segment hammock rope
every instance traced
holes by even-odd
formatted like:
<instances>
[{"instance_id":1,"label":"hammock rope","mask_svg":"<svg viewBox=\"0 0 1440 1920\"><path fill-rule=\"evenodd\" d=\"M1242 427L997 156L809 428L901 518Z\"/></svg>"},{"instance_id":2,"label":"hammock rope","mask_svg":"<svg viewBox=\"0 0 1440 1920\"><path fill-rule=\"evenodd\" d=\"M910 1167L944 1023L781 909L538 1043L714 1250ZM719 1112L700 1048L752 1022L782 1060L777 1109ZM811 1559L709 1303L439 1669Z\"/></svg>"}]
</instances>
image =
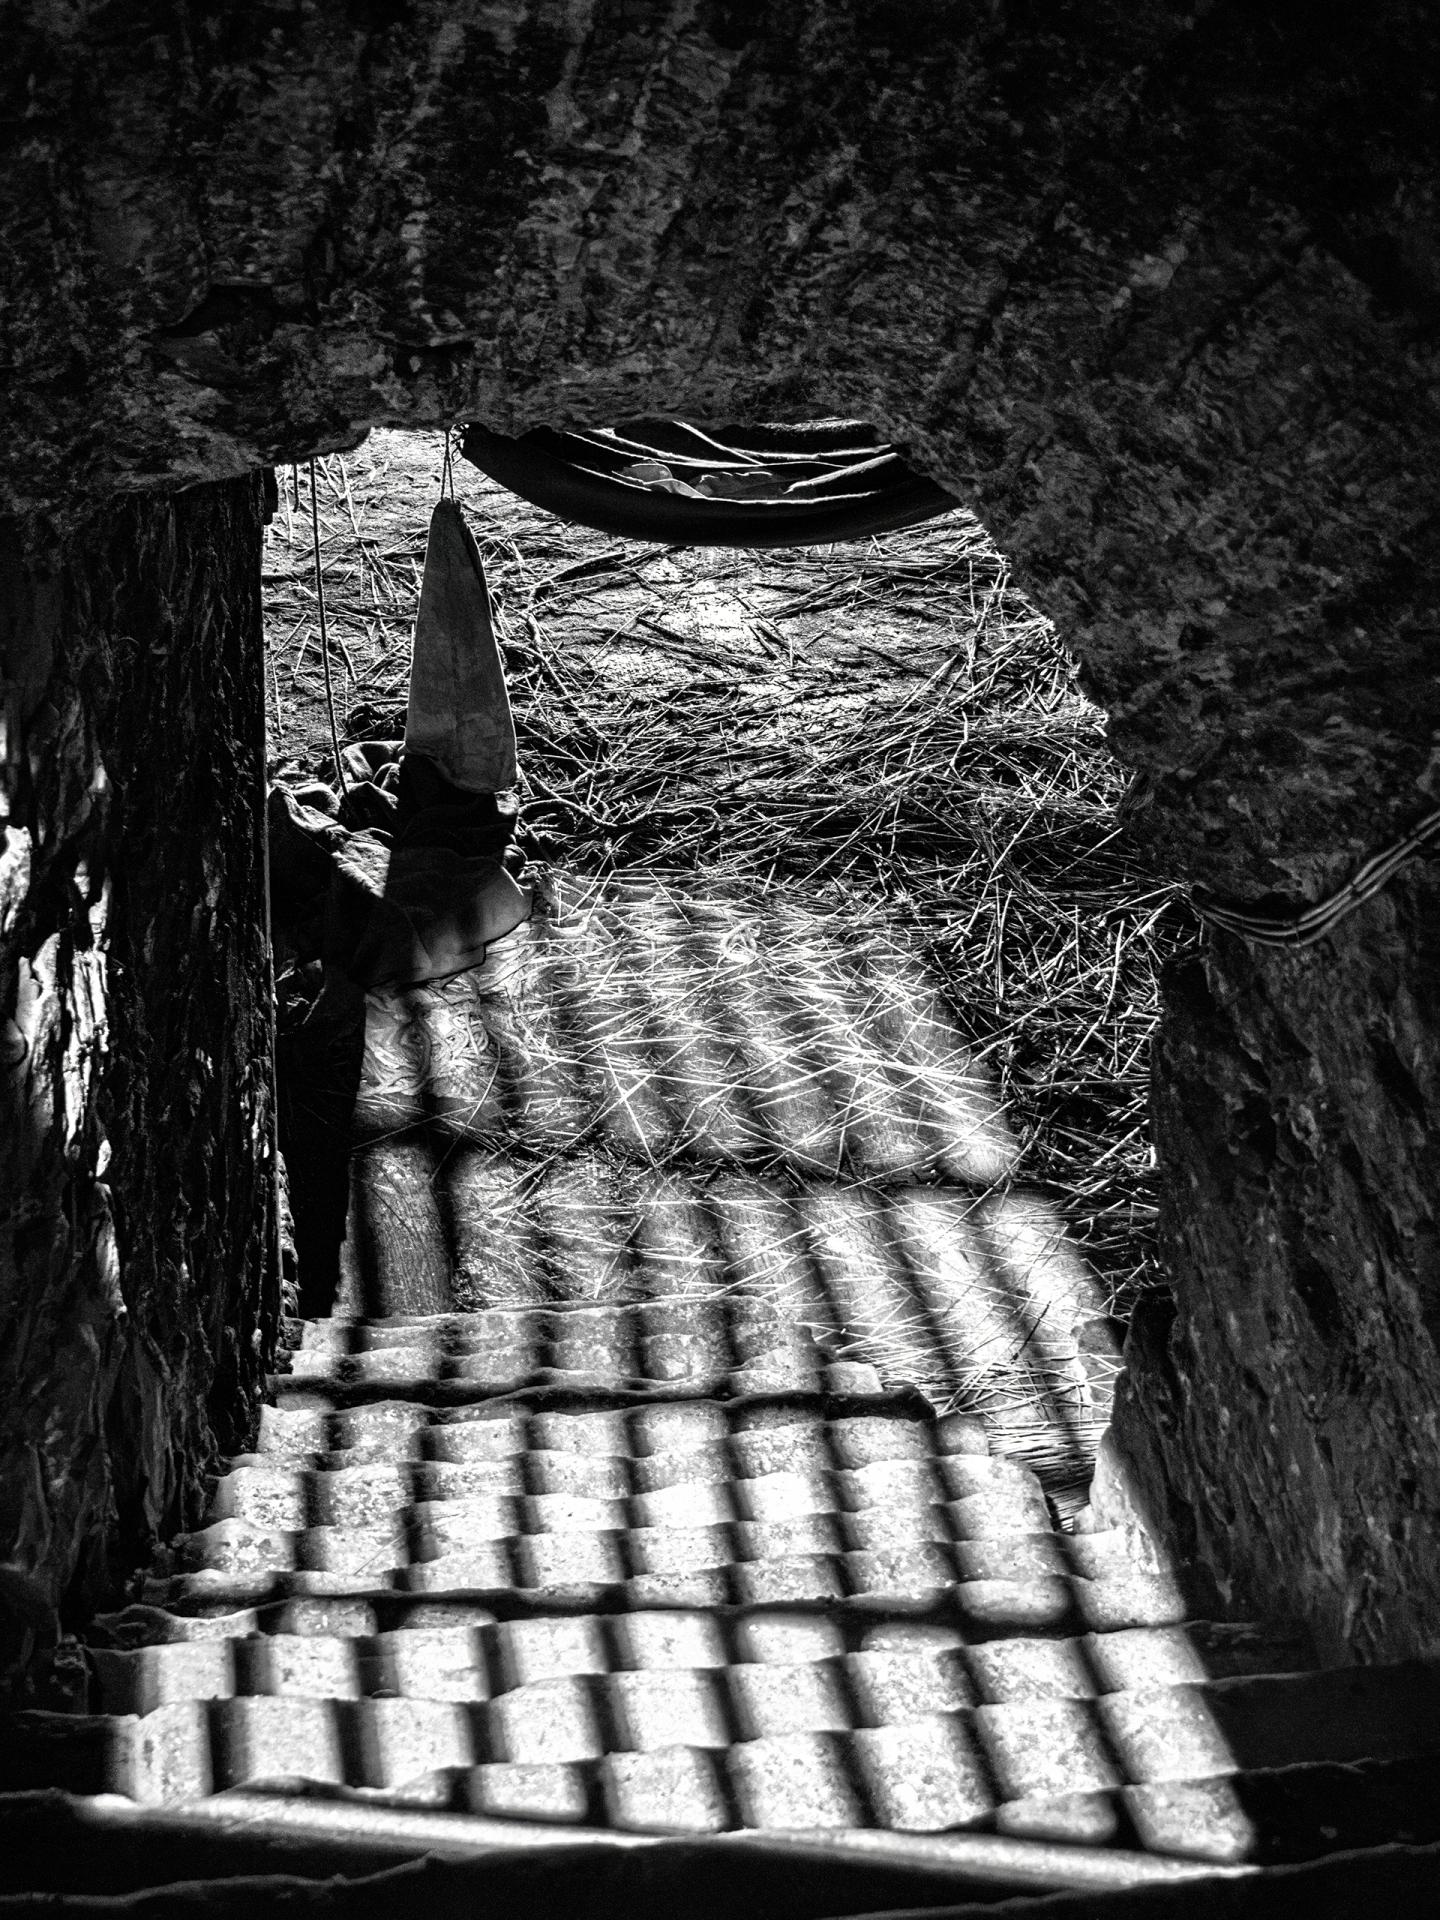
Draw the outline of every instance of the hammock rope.
<instances>
[{"instance_id":1,"label":"hammock rope","mask_svg":"<svg viewBox=\"0 0 1440 1920\"><path fill-rule=\"evenodd\" d=\"M348 794L349 789L341 753L336 716L329 646L327 615L322 572L318 515L318 496L315 460L312 456L309 462L313 563L320 632L320 645L328 719L337 781L342 798Z\"/></svg>"}]
</instances>

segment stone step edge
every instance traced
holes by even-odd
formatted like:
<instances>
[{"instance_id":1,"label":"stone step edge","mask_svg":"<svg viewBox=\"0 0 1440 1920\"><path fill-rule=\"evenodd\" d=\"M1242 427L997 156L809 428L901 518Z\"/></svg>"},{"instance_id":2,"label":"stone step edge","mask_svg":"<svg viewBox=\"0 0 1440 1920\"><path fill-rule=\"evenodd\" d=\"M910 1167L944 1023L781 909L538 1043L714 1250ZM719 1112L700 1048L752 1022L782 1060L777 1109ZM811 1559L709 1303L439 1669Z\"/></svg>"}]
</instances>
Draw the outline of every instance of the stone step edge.
<instances>
[{"instance_id":1,"label":"stone step edge","mask_svg":"<svg viewBox=\"0 0 1440 1920\"><path fill-rule=\"evenodd\" d=\"M396 1700L465 1711L499 1703L531 1688L570 1684L588 1688L610 1681L663 1676L721 1678L733 1674L793 1675L842 1665L851 1655L837 1654L809 1662L751 1658L709 1667L632 1667L549 1673L533 1678L512 1679L492 1690L467 1695L425 1689L336 1693L256 1689L230 1684L212 1691L177 1692L174 1697L137 1705L136 1694L143 1688L153 1647L92 1650L100 1705L92 1714L56 1713L56 1719L142 1719L176 1705L218 1706L237 1700L272 1699L350 1707ZM1123 1702L1135 1706L1191 1703L1206 1710L1278 1693L1277 1705L1284 1708L1287 1693L1300 1700L1324 1690L1309 1686L1314 1674L1274 1673L1113 1687L1092 1694L1024 1693L931 1706L922 1713L847 1726L796 1728L795 1732L838 1733L904 1725L935 1716L960 1719L1041 1705L1071 1705L1097 1710ZM1247 1766L1237 1763L1236 1772L1273 1771L1288 1765L1347 1765L1440 1755L1439 1728L1432 1739L1409 1742L1397 1753L1368 1752L1349 1757L1298 1755L1292 1760L1269 1759ZM169 1646L234 1646L237 1641L169 1642ZM299 1636L304 1645L345 1645L344 1640ZM272 1637L260 1634L238 1643L264 1648ZM725 1746L741 1745L748 1735L726 1740Z\"/></svg>"},{"instance_id":2,"label":"stone step edge","mask_svg":"<svg viewBox=\"0 0 1440 1920\"><path fill-rule=\"evenodd\" d=\"M905 1834L876 1829L747 1829L700 1837L642 1833L386 1807L369 1798L360 1800L311 1794L288 1797L238 1788L199 1802L148 1808L117 1794L64 1796L91 1833L134 1831L158 1837L197 1835L213 1846L229 1839L252 1846L261 1835L280 1843L329 1843L337 1852L316 1874L351 1873L364 1858L409 1860L423 1854L456 1861L556 1849L678 1853L697 1867L745 1850L818 1867L870 1865L915 1870L931 1881L953 1878L964 1893L966 1881L989 1880L1009 1896L1084 1888L1089 1896L1131 1887L1254 1878L1261 1868L1159 1857L1122 1848L1086 1849L1060 1842L1031 1841L984 1833Z\"/></svg>"},{"instance_id":3,"label":"stone step edge","mask_svg":"<svg viewBox=\"0 0 1440 1920\"><path fill-rule=\"evenodd\" d=\"M640 1321L672 1319L677 1313L677 1302L660 1298L643 1301L603 1304L536 1303L433 1314L374 1316L338 1314L323 1318L289 1318L283 1323L277 1376L285 1378L292 1356L355 1358L358 1354L401 1351L424 1344L429 1337L483 1323L503 1328L545 1318L552 1340L557 1329L625 1317ZM1091 1402L1090 1416L1097 1428L1107 1425L1120 1365L1121 1342L1108 1315L1098 1307L1080 1316L1076 1358ZM845 1361L815 1329L787 1324L779 1307L759 1299L743 1302L752 1342L771 1323L779 1336L741 1365L758 1365L771 1355L810 1360L817 1366L859 1364ZM334 1344L335 1333L347 1340L371 1332L389 1336L347 1351ZM723 1298L701 1303L707 1307L728 1305ZM684 1327L674 1330L676 1337L684 1337Z\"/></svg>"},{"instance_id":4,"label":"stone step edge","mask_svg":"<svg viewBox=\"0 0 1440 1920\"><path fill-rule=\"evenodd\" d=\"M277 1412L339 1412L383 1402L432 1406L437 1412L459 1406L522 1404L544 1410L618 1410L647 1405L709 1400L740 1411L748 1404L802 1403L830 1419L887 1414L940 1424L949 1421L976 1429L972 1451L982 1451L983 1424L973 1415L941 1415L919 1388L905 1382L886 1389L873 1368L840 1363L822 1369L818 1378L801 1382L792 1376L767 1384L739 1368L667 1380L545 1368L531 1369L523 1378L489 1385L459 1379L444 1380L420 1369L408 1379L348 1380L341 1375L274 1375L269 1379L270 1404ZM608 1409L597 1408L599 1400L612 1403Z\"/></svg>"},{"instance_id":5,"label":"stone step edge","mask_svg":"<svg viewBox=\"0 0 1440 1920\"><path fill-rule=\"evenodd\" d=\"M188 1614L135 1601L113 1613L96 1616L87 1630L86 1646L108 1654L138 1654L154 1647L282 1636L370 1641L379 1635L410 1630L407 1615L419 1612L421 1629L473 1632L492 1631L512 1621L573 1619L573 1613L521 1606L502 1610L478 1609L464 1598L451 1602L444 1595L385 1594L381 1610L395 1622L387 1627L368 1615L369 1601L340 1601L335 1619L328 1618L334 1604L324 1598L274 1601L221 1613ZM1196 1617L1160 1632L1182 1631L1205 1661L1243 1659L1232 1671L1211 1672L1213 1680L1277 1677L1321 1671L1311 1649L1285 1625L1266 1627L1263 1623L1216 1621ZM776 1608L728 1605L701 1610L728 1629L761 1615L774 1615ZM854 1606L855 1627L873 1627L873 1608ZM358 1623L345 1623L345 1608L352 1604L368 1611ZM297 1605L313 1620L303 1627L285 1619ZM827 1617L845 1619L844 1608L831 1608ZM312 1624L316 1613L328 1616L324 1627ZM454 1618L429 1618L454 1607ZM1264 1662L1278 1649L1283 1657L1272 1665ZM623 1619L629 1616L622 1610L599 1618ZM1026 1634L1025 1638L1054 1639L1054 1634ZM990 1645L989 1636L965 1644Z\"/></svg>"},{"instance_id":6,"label":"stone step edge","mask_svg":"<svg viewBox=\"0 0 1440 1920\"><path fill-rule=\"evenodd\" d=\"M397 1917L507 1908L532 1881L535 1850L558 1843L554 1830L518 1834L499 1822L495 1838L440 1851L422 1823L365 1831L355 1822L306 1817L282 1828L258 1826L251 1806L161 1815L109 1797L85 1800L53 1792L0 1797L0 1831L13 1864L11 1825L20 1827L25 1857L0 1879L0 1912L33 1910L34 1894L92 1894L135 1895L161 1891L218 1920L248 1920L256 1911L312 1911L318 1880L335 1880L322 1909L333 1920L358 1920L382 1910ZM728 1837L722 1842L643 1839L609 1849L620 1861L640 1854L647 1899L680 1913L696 1872L730 1875L715 1906L725 1920L763 1910L781 1912L796 1856L806 1861L806 1888L836 1917L942 1908L947 1920L993 1920L997 1911L1026 1920L1097 1920L1096 1897L1116 1894L1115 1914L1141 1912L1155 1920L1341 1920L1383 1901L1388 1920L1430 1919L1440 1878L1440 1846L1393 1846L1341 1853L1305 1864L1223 1871L1187 1868L1131 1880L1134 1897L1111 1885L1076 1887L1070 1850L1052 1847L1048 1860L1019 1845L957 1851L946 1861L886 1858L816 1842L751 1851ZM595 1909L588 1850L583 1844L573 1853L573 1875L558 1871L546 1889L553 1920L580 1920Z\"/></svg>"},{"instance_id":7,"label":"stone step edge","mask_svg":"<svg viewBox=\"0 0 1440 1920\"><path fill-rule=\"evenodd\" d=\"M1371 1690L1371 1699L1336 1703L1318 1675L1283 1675L1119 1692L1072 1704L1122 1713L1116 1738L1138 1740L1143 1757L1146 1709L1167 1708L1176 1727L1184 1726L1186 1707L1197 1706L1235 1762L1233 1766L1207 1764L1171 1778L1143 1778L1118 1782L1118 1790L1163 1795L1200 1782L1280 1775L1314 1767L1338 1768L1408 1763L1417 1769L1440 1759L1440 1716L1419 1712L1410 1728L1394 1724L1384 1714L1359 1737L1345 1735L1355 1716L1407 1687L1410 1663L1390 1669L1343 1670L1386 1674L1388 1684ZM181 1710L200 1723L253 1701L281 1701L298 1715L302 1707L345 1708L363 1726L393 1707L434 1707L459 1720L528 1690L523 1685L479 1702L371 1696L337 1701L326 1695L227 1694L218 1698L188 1698L154 1706L150 1711L75 1714L40 1708L0 1717L0 1768L23 1761L21 1775L37 1773L50 1755L59 1764L112 1749L123 1778L129 1769L124 1749L137 1741L130 1761L139 1765L148 1726L170 1728ZM989 1726L1010 1707L1022 1716L1035 1703L1023 1700L952 1709L936 1717ZM1247 1740L1245 1723L1258 1705L1265 1710L1266 1735ZM790 1736L758 1735L724 1743L725 1752ZM1295 1737L1288 1745L1274 1730L1288 1718ZM663 1746L624 1750L661 1753ZM590 1755L582 1763L599 1762L605 1755Z\"/></svg>"},{"instance_id":8,"label":"stone step edge","mask_svg":"<svg viewBox=\"0 0 1440 1920\"><path fill-rule=\"evenodd\" d=\"M1038 1582L978 1579L929 1588L922 1594L885 1585L850 1595L815 1592L695 1601L665 1576L645 1576L622 1582L579 1581L521 1588L448 1579L446 1584L379 1585L359 1582L354 1576L300 1570L246 1578L222 1572L180 1574L146 1584L140 1597L148 1605L192 1614L219 1604L230 1613L293 1600L359 1601L380 1604L397 1599L466 1601L497 1613L550 1608L614 1613L654 1607L721 1606L882 1615L903 1607L906 1617L957 1626L979 1640L1012 1637L1019 1632L1040 1637L1184 1625L1187 1614L1184 1598L1169 1581L1139 1573L1122 1582L1055 1577L1036 1592Z\"/></svg>"},{"instance_id":9,"label":"stone step edge","mask_svg":"<svg viewBox=\"0 0 1440 1920\"><path fill-rule=\"evenodd\" d=\"M655 1405L714 1403L731 1412L781 1405L825 1418L892 1417L934 1425L957 1440L951 1451L991 1452L982 1416L966 1412L942 1413L920 1388L909 1382L872 1386L873 1368L849 1366L834 1385L823 1375L803 1382L757 1383L746 1379L742 1368L703 1377L727 1384L696 1386L700 1375L666 1382L628 1375L625 1385L617 1385L614 1375L598 1376L552 1368L534 1369L525 1384L503 1388L473 1390L476 1404L544 1402L542 1410L619 1411ZM270 1412L336 1411L323 1402L323 1382L309 1376L272 1376L272 1385L283 1388L291 1406L264 1403ZM392 1403L397 1407L412 1407L412 1399L379 1381L363 1404ZM317 1406L308 1410L301 1403L306 1393L316 1394ZM614 1401L613 1409L596 1408L595 1401ZM843 1383L858 1376L860 1384L853 1388Z\"/></svg>"},{"instance_id":10,"label":"stone step edge","mask_svg":"<svg viewBox=\"0 0 1440 1920\"><path fill-rule=\"evenodd\" d=\"M456 1308L435 1312L373 1315L341 1312L325 1316L287 1316L280 1324L281 1338L297 1343L314 1334L323 1344L328 1329L349 1333L358 1328L389 1332L414 1329L421 1334L431 1329L544 1318L557 1324L584 1323L589 1320L641 1315L673 1316L678 1312L719 1310L722 1316L738 1318L757 1331L769 1323L779 1328L782 1345L805 1344L824 1350L829 1342L806 1326L787 1319L784 1308L761 1295L718 1294L701 1297L657 1295L642 1300L502 1303L472 1309Z\"/></svg>"},{"instance_id":11,"label":"stone step edge","mask_svg":"<svg viewBox=\"0 0 1440 1920\"><path fill-rule=\"evenodd\" d=\"M1238 1740L1242 1751L1233 1768L1211 1766L1208 1775L1275 1770L1292 1765L1335 1764L1422 1757L1440 1753L1440 1716L1431 1711L1440 1689L1440 1665L1432 1664L1424 1674L1413 1672L1414 1662L1392 1668L1344 1669L1383 1677L1362 1691L1334 1687L1329 1674L1279 1674L1116 1690L1092 1696L1042 1696L1045 1706L1068 1704L1112 1711L1194 1707L1218 1723L1217 1731L1227 1744ZM72 1715L42 1709L0 1718L15 1731L49 1729L57 1735L106 1722L143 1721L167 1709L163 1702L144 1712ZM342 1704L328 1695L251 1694L237 1691L167 1703L209 1707L256 1699L309 1700L359 1709L400 1696L347 1696ZM461 1713L499 1703L529 1687L552 1685L551 1680L524 1682L472 1702L442 1696L428 1703ZM1028 1708L1040 1703L1024 1698L947 1708L940 1717L963 1720ZM1392 1712L1398 1694L1406 1696L1415 1711L1406 1718ZM1265 1732L1245 1725L1259 1706L1265 1708ZM1276 1729L1288 1717L1294 1739L1288 1744ZM555 1681L582 1684L595 1676L555 1676ZM740 1663L771 1672L782 1662ZM1368 1712L1372 1722L1362 1737L1354 1730ZM405 1700L426 1701L427 1695L405 1696Z\"/></svg>"}]
</instances>

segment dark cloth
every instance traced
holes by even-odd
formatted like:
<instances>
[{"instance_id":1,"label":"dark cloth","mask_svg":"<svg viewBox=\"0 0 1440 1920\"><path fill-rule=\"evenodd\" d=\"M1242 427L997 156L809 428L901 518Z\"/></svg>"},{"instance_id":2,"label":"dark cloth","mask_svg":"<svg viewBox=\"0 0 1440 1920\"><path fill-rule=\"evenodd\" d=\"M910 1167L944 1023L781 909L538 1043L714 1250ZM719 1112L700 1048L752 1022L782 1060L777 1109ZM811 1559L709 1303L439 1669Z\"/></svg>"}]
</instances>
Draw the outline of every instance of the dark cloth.
<instances>
[{"instance_id":1,"label":"dark cloth","mask_svg":"<svg viewBox=\"0 0 1440 1920\"><path fill-rule=\"evenodd\" d=\"M456 788L423 756L402 753L397 742L369 742L347 749L343 758L350 787L343 797L306 775L278 776L269 798L272 892L277 920L283 921L300 959L318 958L363 987L415 985L447 977L482 962L488 947L527 919L532 901L506 868L520 863L512 843L518 810L509 796L468 794Z\"/></svg>"}]
</instances>

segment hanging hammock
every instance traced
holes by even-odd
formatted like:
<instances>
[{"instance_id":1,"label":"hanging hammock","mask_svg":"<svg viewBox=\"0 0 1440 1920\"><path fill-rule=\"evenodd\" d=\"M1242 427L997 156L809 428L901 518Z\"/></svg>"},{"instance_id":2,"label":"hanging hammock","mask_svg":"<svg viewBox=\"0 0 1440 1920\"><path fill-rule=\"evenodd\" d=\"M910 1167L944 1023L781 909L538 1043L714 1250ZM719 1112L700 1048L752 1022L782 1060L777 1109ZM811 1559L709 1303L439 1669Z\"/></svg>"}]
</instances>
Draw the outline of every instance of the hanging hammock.
<instances>
[{"instance_id":1,"label":"hanging hammock","mask_svg":"<svg viewBox=\"0 0 1440 1920\"><path fill-rule=\"evenodd\" d=\"M533 898L506 867L517 810L506 792L517 782L515 734L481 558L459 505L442 497L432 515L417 617L404 741L366 741L337 752L337 791L312 779L278 780L270 796L271 863L282 910L308 926L313 956L364 989L397 988L441 980L480 964L491 945L528 919Z\"/></svg>"},{"instance_id":2,"label":"hanging hammock","mask_svg":"<svg viewBox=\"0 0 1440 1920\"><path fill-rule=\"evenodd\" d=\"M506 489L564 519L613 535L675 545L782 547L865 539L953 511L960 502L907 465L871 426L851 421L706 429L675 421L641 418L605 428L567 432L541 427L513 439L472 423L465 430L461 449L466 458Z\"/></svg>"}]
</instances>

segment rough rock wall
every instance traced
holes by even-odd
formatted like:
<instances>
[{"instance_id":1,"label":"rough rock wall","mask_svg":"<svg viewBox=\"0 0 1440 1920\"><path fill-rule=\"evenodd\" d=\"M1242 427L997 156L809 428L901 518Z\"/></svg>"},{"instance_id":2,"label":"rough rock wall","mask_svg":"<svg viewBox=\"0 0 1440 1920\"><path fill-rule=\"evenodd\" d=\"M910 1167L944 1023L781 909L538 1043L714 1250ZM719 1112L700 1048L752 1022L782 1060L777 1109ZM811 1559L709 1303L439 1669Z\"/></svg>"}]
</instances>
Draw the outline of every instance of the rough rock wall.
<instances>
[{"instance_id":1,"label":"rough rock wall","mask_svg":"<svg viewBox=\"0 0 1440 1920\"><path fill-rule=\"evenodd\" d=\"M1239 899L1316 899L1440 797L1436 584L1440 361L1440 12L1423 0L1355 7L1207 0L983 1L808 0L780 9L738 0L283 0L262 9L133 0L86 15L22 3L0 62L12 401L0 496L34 513L61 513L79 467L103 491L210 478L349 442L369 424L590 422L635 409L790 419L844 410L875 420L980 511L1082 658L1137 783L1133 826L1161 870ZM1285 1609L1300 1595L1331 1647L1369 1655L1440 1645L1435 1593L1402 1549L1318 1545L1418 1538L1440 1508L1440 1462L1429 1429L1397 1411L1440 1392L1435 1342L1399 1311L1429 1242L1422 1157L1436 1146L1408 1088L1427 1085L1439 1020L1419 917L1377 902L1306 955L1271 961L1217 939L1200 983L1176 982L1159 1092L1177 1316L1138 1350L1123 1430L1131 1461L1239 1605ZM1339 1207L1358 1258L1325 1253L1339 1308L1256 1374L1220 1303L1263 1300L1277 1327L1302 1326L1307 1273ZM1268 1523L1226 1529L1200 1512L1216 1487L1245 1484ZM1391 1032L1403 1071L1352 1073L1372 1026ZM1253 1134L1286 1142L1263 1177L1247 1174ZM1324 1126L1295 1121L1299 1057ZM1243 1217L1201 1228L1193 1207L1220 1197ZM1366 1179L1336 1176L1352 1150Z\"/></svg>"},{"instance_id":2,"label":"rough rock wall","mask_svg":"<svg viewBox=\"0 0 1440 1920\"><path fill-rule=\"evenodd\" d=\"M20 4L1 64L10 431L0 454L0 505L53 513L76 494L215 478L353 440L369 424L585 422L647 407L779 417L852 409L894 431L922 464L980 507L1083 652L1127 758L1151 774L1156 851L1228 891L1321 886L1418 803L1438 715L1431 664L1440 303L1440 18L1425 0L1382 0L1367 10L1143 0L1090 7L816 1L783 10L726 0L438 0L359 7L323 0L250 9L130 0L86 19Z\"/></svg>"},{"instance_id":3,"label":"rough rock wall","mask_svg":"<svg viewBox=\"0 0 1440 1920\"><path fill-rule=\"evenodd\" d=\"M1440 1447L1434 1352L1440 1335L1440 1219L1435 1128L1440 1108L1440 889L1433 868L1410 870L1312 957L1254 953L1225 935L1171 980L1153 1091L1157 1140L1171 1172L1162 1225L1170 1267L1187 1281L1175 1308L1156 1303L1134 1329L1132 1364L1117 1409L1116 1439L1138 1463L1151 1507L1168 1507L1220 1606L1286 1593L1334 1659L1390 1652L1402 1606L1417 1644L1432 1646L1440 1607L1440 1527L1430 1478Z\"/></svg>"},{"instance_id":4,"label":"rough rock wall","mask_svg":"<svg viewBox=\"0 0 1440 1920\"><path fill-rule=\"evenodd\" d=\"M147 1537L189 1515L216 1445L237 1445L257 1395L267 1323L271 1202L269 1049L263 911L263 752L259 569L262 488L258 476L170 496L137 496L90 515L71 541L42 555L37 529L0 528L0 681L6 724L0 797L0 1297L0 1673L43 1653L62 1612L104 1595L143 1552Z\"/></svg>"}]
</instances>

